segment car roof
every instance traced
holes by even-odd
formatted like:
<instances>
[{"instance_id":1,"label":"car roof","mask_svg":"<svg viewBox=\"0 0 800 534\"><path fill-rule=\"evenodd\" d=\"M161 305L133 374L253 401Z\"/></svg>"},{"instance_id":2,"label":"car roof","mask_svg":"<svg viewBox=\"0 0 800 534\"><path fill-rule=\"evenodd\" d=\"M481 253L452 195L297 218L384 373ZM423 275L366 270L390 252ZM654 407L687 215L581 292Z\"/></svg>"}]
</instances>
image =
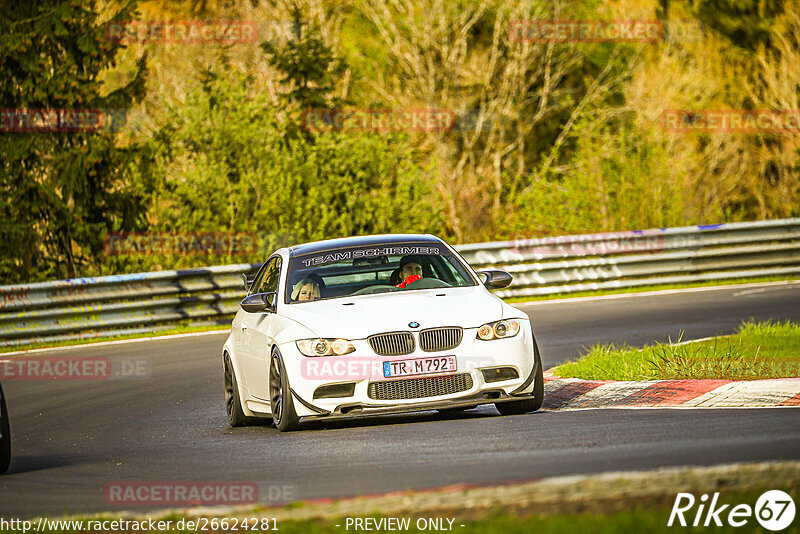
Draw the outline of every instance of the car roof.
<instances>
[{"instance_id":1,"label":"car roof","mask_svg":"<svg viewBox=\"0 0 800 534\"><path fill-rule=\"evenodd\" d=\"M429 234L383 234L377 235L359 236L326 240L307 243L290 247L288 248L290 257L320 252L328 250L355 247L412 243L419 243L442 244L441 239Z\"/></svg>"}]
</instances>

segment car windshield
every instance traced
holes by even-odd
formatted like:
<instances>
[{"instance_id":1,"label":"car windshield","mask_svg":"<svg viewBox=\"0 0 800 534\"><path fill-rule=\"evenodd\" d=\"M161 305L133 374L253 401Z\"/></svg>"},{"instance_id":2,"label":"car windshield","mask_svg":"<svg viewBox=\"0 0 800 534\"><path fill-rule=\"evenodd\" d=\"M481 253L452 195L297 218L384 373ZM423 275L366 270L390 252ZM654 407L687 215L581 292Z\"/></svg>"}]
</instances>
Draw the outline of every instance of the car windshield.
<instances>
[{"instance_id":1,"label":"car windshield","mask_svg":"<svg viewBox=\"0 0 800 534\"><path fill-rule=\"evenodd\" d=\"M285 303L292 303L370 294L398 292L425 289L473 286L477 285L465 266L446 247L429 243L370 244L358 247L321 250L295 256L290 259Z\"/></svg>"}]
</instances>

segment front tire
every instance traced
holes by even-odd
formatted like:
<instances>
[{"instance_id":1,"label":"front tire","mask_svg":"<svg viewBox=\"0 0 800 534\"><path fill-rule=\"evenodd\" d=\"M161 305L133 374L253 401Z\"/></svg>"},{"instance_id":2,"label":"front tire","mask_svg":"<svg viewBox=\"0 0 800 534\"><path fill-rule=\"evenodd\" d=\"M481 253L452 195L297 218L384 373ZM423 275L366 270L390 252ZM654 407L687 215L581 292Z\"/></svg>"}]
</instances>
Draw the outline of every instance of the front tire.
<instances>
[{"instance_id":1,"label":"front tire","mask_svg":"<svg viewBox=\"0 0 800 534\"><path fill-rule=\"evenodd\" d=\"M536 373L534 379L534 387L529 397L523 400L511 402L496 403L495 407L501 415L515 415L527 413L539 410L543 404L544 396L544 389L543 370L538 346L534 337L533 338Z\"/></svg>"},{"instance_id":2,"label":"front tire","mask_svg":"<svg viewBox=\"0 0 800 534\"><path fill-rule=\"evenodd\" d=\"M11 454L11 438L9 417L5 400L2 390L0 387L0 475L9 469Z\"/></svg>"},{"instance_id":3,"label":"front tire","mask_svg":"<svg viewBox=\"0 0 800 534\"><path fill-rule=\"evenodd\" d=\"M246 416L243 411L240 398L238 384L230 357L226 352L224 359L224 377L226 410L229 424L232 427L240 427L252 424L252 418Z\"/></svg>"},{"instance_id":4,"label":"front tire","mask_svg":"<svg viewBox=\"0 0 800 534\"><path fill-rule=\"evenodd\" d=\"M294 407L292 395L287 376L280 354L277 349L273 349L270 366L269 377L271 409L275 426L282 432L288 432L296 429L300 423Z\"/></svg>"}]
</instances>

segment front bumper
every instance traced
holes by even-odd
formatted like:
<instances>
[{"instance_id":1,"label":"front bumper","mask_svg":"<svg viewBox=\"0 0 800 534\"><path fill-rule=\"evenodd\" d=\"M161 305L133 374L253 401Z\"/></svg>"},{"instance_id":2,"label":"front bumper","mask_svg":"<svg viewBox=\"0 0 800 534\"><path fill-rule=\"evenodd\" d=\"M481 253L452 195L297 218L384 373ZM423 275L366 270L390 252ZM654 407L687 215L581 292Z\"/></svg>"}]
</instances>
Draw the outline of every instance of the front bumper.
<instances>
[{"instance_id":1,"label":"front bumper","mask_svg":"<svg viewBox=\"0 0 800 534\"><path fill-rule=\"evenodd\" d=\"M366 340L353 340L356 351L348 355L311 358L302 355L293 342L279 345L287 372L297 414L301 419L348 418L363 415L399 413L449 408L469 408L484 404L517 400L531 392L536 360L530 322L521 319L521 332L512 338L489 341L476 339L477 328L465 328L461 345L454 349L438 352L423 352L418 348L411 354L393 357L375 355ZM379 400L369 395L369 383L454 376L468 373L472 383L469 388L450 394L386 400ZM382 373L382 362L450 355L456 356L457 371L444 374L391 378L385 378ZM314 398L318 387L344 383L353 384L353 394L345 397ZM507 380L486 382L482 369L509 366L517 371L517 377Z\"/></svg>"}]
</instances>

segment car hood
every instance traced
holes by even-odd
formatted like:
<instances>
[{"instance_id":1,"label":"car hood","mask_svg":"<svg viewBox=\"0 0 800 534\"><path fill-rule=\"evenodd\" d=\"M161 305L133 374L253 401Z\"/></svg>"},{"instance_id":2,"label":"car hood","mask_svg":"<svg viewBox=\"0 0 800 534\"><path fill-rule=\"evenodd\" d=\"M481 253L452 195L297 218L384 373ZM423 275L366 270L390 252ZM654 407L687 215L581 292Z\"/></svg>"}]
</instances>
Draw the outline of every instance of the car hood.
<instances>
[{"instance_id":1,"label":"car hood","mask_svg":"<svg viewBox=\"0 0 800 534\"><path fill-rule=\"evenodd\" d=\"M308 303L283 305L279 311L283 315L302 324L312 330L317 336L326 338L341 337L351 339L362 339L377 333L410 330L409 322L419 322L419 329L441 326L461 326L466 328L477 327L482 324L502 319L503 303L480 286L477 287L417 290L409 292L345 297Z\"/></svg>"}]
</instances>

